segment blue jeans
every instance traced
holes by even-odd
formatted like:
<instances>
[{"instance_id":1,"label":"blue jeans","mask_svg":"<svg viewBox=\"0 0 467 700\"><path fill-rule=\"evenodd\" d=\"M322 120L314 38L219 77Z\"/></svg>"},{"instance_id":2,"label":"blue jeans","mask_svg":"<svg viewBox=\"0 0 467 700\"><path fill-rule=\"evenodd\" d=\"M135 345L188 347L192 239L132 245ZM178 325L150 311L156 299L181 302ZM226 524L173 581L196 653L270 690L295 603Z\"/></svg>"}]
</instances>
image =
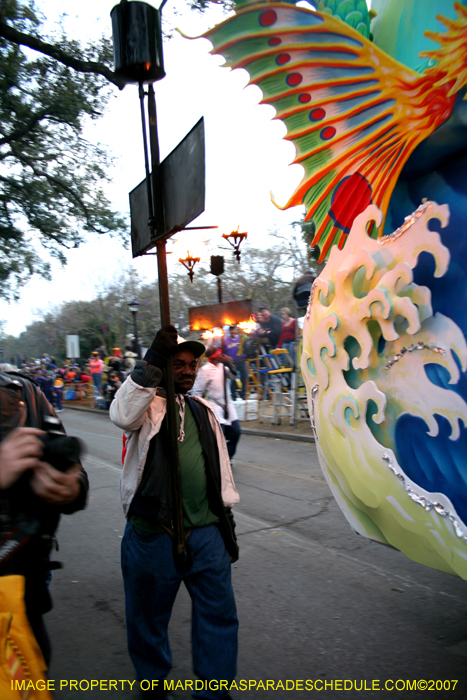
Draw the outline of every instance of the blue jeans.
<instances>
[{"instance_id":1,"label":"blue jeans","mask_svg":"<svg viewBox=\"0 0 467 700\"><path fill-rule=\"evenodd\" d=\"M63 391L61 387L55 387L55 395L57 407L57 409L61 411L63 407L62 402L62 395Z\"/></svg>"},{"instance_id":2,"label":"blue jeans","mask_svg":"<svg viewBox=\"0 0 467 700\"><path fill-rule=\"evenodd\" d=\"M235 420L229 425L225 424L221 424L221 428L224 434L225 439L229 457L230 460L232 460L236 451L237 445L241 435L241 428L239 420Z\"/></svg>"},{"instance_id":3,"label":"blue jeans","mask_svg":"<svg viewBox=\"0 0 467 700\"><path fill-rule=\"evenodd\" d=\"M296 362L296 348L295 346L296 344L294 340L286 340L282 342L282 347L287 350L290 356L294 366L295 366Z\"/></svg>"},{"instance_id":4,"label":"blue jeans","mask_svg":"<svg viewBox=\"0 0 467 700\"><path fill-rule=\"evenodd\" d=\"M226 680L230 683L235 677L237 669L237 643L238 622L231 578L231 563L221 535L216 524L193 529L188 541L193 553L193 565L187 573L180 573L174 566L172 550L172 538L167 534L149 534L127 523L122 543L122 570L124 582L128 645L138 680L153 680L165 678L172 666L172 654L168 637L168 626L177 593L183 580L192 600L192 624L191 628L193 667L194 672L202 680ZM193 691L193 696L213 700L223 697L228 692L224 689L217 691L208 690Z\"/></svg>"},{"instance_id":5,"label":"blue jeans","mask_svg":"<svg viewBox=\"0 0 467 700\"><path fill-rule=\"evenodd\" d=\"M235 361L235 367L240 376L241 383L242 385L240 391L240 398L245 400L245 396L247 385L247 367L245 361ZM238 390L237 384L237 380L231 380L232 397L234 401Z\"/></svg>"},{"instance_id":6,"label":"blue jeans","mask_svg":"<svg viewBox=\"0 0 467 700\"><path fill-rule=\"evenodd\" d=\"M99 374L92 374L92 378L95 386L99 391L100 394L101 383L102 377L102 373L97 373Z\"/></svg>"}]
</instances>

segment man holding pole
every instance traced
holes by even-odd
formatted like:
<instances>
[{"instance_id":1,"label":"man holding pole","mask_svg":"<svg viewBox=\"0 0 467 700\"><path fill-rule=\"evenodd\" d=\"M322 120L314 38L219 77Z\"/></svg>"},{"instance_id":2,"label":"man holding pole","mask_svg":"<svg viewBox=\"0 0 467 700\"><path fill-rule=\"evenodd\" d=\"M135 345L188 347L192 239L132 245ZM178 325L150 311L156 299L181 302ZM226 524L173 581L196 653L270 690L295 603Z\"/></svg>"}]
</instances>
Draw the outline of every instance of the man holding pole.
<instances>
[{"instance_id":1,"label":"man holding pole","mask_svg":"<svg viewBox=\"0 0 467 700\"><path fill-rule=\"evenodd\" d=\"M196 341L182 341L173 326L167 325L158 332L144 361L140 361L116 394L110 410L111 420L125 431L127 450L121 480L122 503L128 522L122 542L122 570L124 580L129 651L139 680L155 681L145 695L157 698L168 697L163 682L172 667L172 656L168 636L168 626L173 606L180 584L184 582L192 600L192 647L194 672L204 681L202 690L193 690L193 696L210 700L230 697L225 687L208 681L232 681L236 674L238 620L231 581L231 565L238 557L231 506L239 501L221 428L210 405L200 398L187 396L195 381L199 357L204 353L204 346ZM184 558L177 557L177 542L180 532L174 537L174 522L178 520L176 486L177 476L173 469L173 456L166 424L167 406L165 390L165 367L173 362L182 511L182 533L185 543Z\"/></svg>"}]
</instances>

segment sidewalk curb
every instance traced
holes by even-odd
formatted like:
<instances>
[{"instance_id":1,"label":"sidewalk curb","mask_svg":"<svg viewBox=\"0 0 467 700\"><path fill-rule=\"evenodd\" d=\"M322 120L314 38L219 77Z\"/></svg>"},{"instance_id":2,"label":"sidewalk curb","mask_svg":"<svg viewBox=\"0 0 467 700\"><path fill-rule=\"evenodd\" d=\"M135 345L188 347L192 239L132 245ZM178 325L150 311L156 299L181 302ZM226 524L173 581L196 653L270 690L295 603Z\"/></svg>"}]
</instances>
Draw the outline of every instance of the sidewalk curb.
<instances>
[{"instance_id":1,"label":"sidewalk curb","mask_svg":"<svg viewBox=\"0 0 467 700\"><path fill-rule=\"evenodd\" d=\"M242 423L242 434L253 436L294 441L310 443L315 443L314 437L310 435L302 435L293 433L277 432L266 430L260 430L248 428L244 428ZM64 404L64 408L68 408L72 410L93 413L101 415L109 415L108 410L90 408L82 406L73 406Z\"/></svg>"},{"instance_id":2,"label":"sidewalk curb","mask_svg":"<svg viewBox=\"0 0 467 700\"><path fill-rule=\"evenodd\" d=\"M279 432L281 431L275 432L266 430L256 429L244 428L242 423L242 434L275 439L281 439L293 441L297 441L311 443L315 443L314 437L310 435L302 435L293 433Z\"/></svg>"}]
</instances>

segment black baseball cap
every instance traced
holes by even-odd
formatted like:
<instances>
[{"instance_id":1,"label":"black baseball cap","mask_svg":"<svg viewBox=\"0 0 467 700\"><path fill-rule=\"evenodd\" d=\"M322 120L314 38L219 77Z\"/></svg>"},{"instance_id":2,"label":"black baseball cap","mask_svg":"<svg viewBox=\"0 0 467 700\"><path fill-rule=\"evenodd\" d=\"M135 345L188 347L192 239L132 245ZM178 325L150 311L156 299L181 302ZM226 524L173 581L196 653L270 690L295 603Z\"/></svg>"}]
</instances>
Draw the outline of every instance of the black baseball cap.
<instances>
[{"instance_id":1,"label":"black baseball cap","mask_svg":"<svg viewBox=\"0 0 467 700\"><path fill-rule=\"evenodd\" d=\"M205 351L205 347L202 342L196 341L188 341L184 339L180 336L177 336L177 341L178 345L175 354L183 350L187 350L193 353L196 360L203 355Z\"/></svg>"}]
</instances>

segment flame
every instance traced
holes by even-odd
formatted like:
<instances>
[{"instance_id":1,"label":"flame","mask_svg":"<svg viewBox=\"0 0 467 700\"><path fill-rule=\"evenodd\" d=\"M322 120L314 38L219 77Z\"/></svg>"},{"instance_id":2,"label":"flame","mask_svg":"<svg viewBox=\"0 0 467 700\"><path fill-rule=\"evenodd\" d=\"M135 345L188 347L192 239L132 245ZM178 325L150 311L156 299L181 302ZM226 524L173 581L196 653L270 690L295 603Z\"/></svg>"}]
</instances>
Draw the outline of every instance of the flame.
<instances>
[{"instance_id":1,"label":"flame","mask_svg":"<svg viewBox=\"0 0 467 700\"><path fill-rule=\"evenodd\" d=\"M223 336L223 330L220 328L215 328L211 331L207 330L200 337L204 340L211 340L215 338L218 338Z\"/></svg>"},{"instance_id":2,"label":"flame","mask_svg":"<svg viewBox=\"0 0 467 700\"><path fill-rule=\"evenodd\" d=\"M186 257L187 249L187 239L181 234L184 232L179 232L176 238L169 239L170 249L166 252L173 254L176 260ZM189 246L196 253L191 253L191 257L206 257L208 249L206 238L201 235L190 235ZM190 252L188 252L188 257L190 257Z\"/></svg>"},{"instance_id":3,"label":"flame","mask_svg":"<svg viewBox=\"0 0 467 700\"><path fill-rule=\"evenodd\" d=\"M249 320L250 321L238 323L238 328L244 331L248 334L252 333L255 329L256 327L256 323L251 316Z\"/></svg>"}]
</instances>

